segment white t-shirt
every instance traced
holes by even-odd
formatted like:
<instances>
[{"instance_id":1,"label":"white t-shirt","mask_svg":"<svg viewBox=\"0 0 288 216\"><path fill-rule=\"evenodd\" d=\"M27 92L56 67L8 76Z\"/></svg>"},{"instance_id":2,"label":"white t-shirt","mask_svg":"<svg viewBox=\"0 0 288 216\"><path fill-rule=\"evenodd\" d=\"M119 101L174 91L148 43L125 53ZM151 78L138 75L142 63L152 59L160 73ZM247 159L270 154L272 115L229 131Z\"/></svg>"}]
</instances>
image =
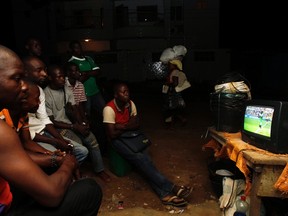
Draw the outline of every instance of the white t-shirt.
<instances>
[{"instance_id":1,"label":"white t-shirt","mask_svg":"<svg viewBox=\"0 0 288 216\"><path fill-rule=\"evenodd\" d=\"M39 99L40 101L39 107L36 113L28 113L29 119L29 129L31 137L33 140L36 134L37 133L42 133L47 124L52 124L52 123L46 111L45 100L45 95L43 89L39 86L38 86L40 93Z\"/></svg>"}]
</instances>

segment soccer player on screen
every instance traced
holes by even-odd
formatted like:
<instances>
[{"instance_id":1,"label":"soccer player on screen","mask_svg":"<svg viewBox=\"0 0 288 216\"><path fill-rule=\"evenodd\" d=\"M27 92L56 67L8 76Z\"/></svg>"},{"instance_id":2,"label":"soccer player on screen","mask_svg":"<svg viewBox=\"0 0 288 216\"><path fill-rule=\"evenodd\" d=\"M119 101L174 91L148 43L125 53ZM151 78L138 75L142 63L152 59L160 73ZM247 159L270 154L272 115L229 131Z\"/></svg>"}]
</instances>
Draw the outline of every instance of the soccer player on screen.
<instances>
[{"instance_id":1,"label":"soccer player on screen","mask_svg":"<svg viewBox=\"0 0 288 216\"><path fill-rule=\"evenodd\" d=\"M258 113L259 123L259 128L262 128L263 120L263 111L262 110Z\"/></svg>"}]
</instances>

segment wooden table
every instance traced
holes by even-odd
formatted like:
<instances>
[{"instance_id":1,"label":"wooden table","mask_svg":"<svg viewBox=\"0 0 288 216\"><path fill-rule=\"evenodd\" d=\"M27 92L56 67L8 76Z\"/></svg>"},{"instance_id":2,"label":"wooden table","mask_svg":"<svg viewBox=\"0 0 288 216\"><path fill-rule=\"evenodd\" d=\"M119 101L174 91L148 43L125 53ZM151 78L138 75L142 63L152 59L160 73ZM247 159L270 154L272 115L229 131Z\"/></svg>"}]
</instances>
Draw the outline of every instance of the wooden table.
<instances>
[{"instance_id":1,"label":"wooden table","mask_svg":"<svg viewBox=\"0 0 288 216\"><path fill-rule=\"evenodd\" d=\"M250 194L250 207L249 216L260 216L261 201L261 197L269 197L284 198L288 198L288 194L284 194L277 190L273 187L276 182L281 174L284 168L288 161L288 155L266 154L260 148L259 151L242 151L247 166L251 167L253 171L252 176L251 189ZM209 132L206 134L219 143L219 148L222 148L229 143L229 145L237 145L237 147L243 145L250 145L241 140L241 132L235 134L217 131L213 126L207 130Z\"/></svg>"}]
</instances>

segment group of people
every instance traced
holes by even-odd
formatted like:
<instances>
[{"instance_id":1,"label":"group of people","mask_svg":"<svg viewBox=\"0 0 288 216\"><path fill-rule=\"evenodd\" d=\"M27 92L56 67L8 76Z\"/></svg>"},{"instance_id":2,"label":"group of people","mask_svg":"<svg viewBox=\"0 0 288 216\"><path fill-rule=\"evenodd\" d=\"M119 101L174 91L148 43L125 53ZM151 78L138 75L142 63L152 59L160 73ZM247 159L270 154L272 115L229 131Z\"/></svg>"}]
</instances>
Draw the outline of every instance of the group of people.
<instances>
[{"instance_id":1,"label":"group of people","mask_svg":"<svg viewBox=\"0 0 288 216\"><path fill-rule=\"evenodd\" d=\"M69 148L73 147L73 153L80 164L86 159L89 154L95 172L103 181L110 182L110 176L104 170L104 166L98 141L90 129L90 123L89 118L86 107L87 100L85 86L86 82L88 82L89 76L85 75L87 77L83 85L80 81L75 80L80 78L79 66L75 63L68 61L64 67L54 64L46 66L45 62L41 58L41 52L39 52L39 41L33 38L34 43L37 48L38 52L33 51L33 46L30 46L29 52L22 59L26 73L28 79L37 84L40 90L40 103L37 111L29 116L29 129L34 141L39 142L40 146L51 151L60 150L65 152ZM73 56L76 52L73 48L71 52ZM67 110L70 110L71 116L68 115ZM90 71L85 71L85 73L90 73ZM82 48L80 50L82 55Z\"/></svg>"},{"instance_id":2,"label":"group of people","mask_svg":"<svg viewBox=\"0 0 288 216\"><path fill-rule=\"evenodd\" d=\"M148 154L147 150L135 153L128 148L113 141L126 131L134 130L140 127L136 106L130 98L128 85L123 82L116 83L114 87L114 98L107 103L101 94L95 78L99 72L99 68L91 57L84 55L80 41L71 41L70 46L72 56L63 66L54 64L47 65L41 58L41 47L38 40L33 37L34 43L30 42L30 46L25 47L29 52L22 58L12 50L0 44L0 134L2 138L0 142L0 158L2 162L0 166L0 214L13 215L96 215L100 207L102 198L102 190L95 180L89 177L82 178L80 170L81 165L89 155L95 175L99 177L106 182L111 182L111 177L106 172L98 142L90 127L93 112L97 112L101 115L108 142L115 150L142 174L165 205L182 206L188 205L185 199L190 195L192 188L188 186L174 184L158 171Z\"/></svg>"},{"instance_id":3,"label":"group of people","mask_svg":"<svg viewBox=\"0 0 288 216\"><path fill-rule=\"evenodd\" d=\"M23 117L16 122L16 113L12 119L7 116L0 121L0 158L1 162L0 169L0 213L4 215L97 215L102 199L102 190L95 180L91 178L85 178L81 179L79 173L79 166L76 158L71 151L56 151L52 152L40 148L40 145L36 146L34 142L28 142L31 146L27 149L22 140L21 133L29 128L29 120L24 115L24 109L18 113L22 113ZM31 88L34 84L27 80L27 76L23 62L16 53L4 46L0 45L0 104L1 110L6 109L9 111L17 113L17 109L28 108L27 104L31 97L35 95L30 92L36 89L36 96L40 94L40 88ZM55 169L47 173L43 168L48 166ZM40 104L39 98L36 97L36 107ZM38 71L45 70L45 68L33 68ZM64 138L63 144L67 142ZM30 133L25 133L28 137Z\"/></svg>"}]
</instances>

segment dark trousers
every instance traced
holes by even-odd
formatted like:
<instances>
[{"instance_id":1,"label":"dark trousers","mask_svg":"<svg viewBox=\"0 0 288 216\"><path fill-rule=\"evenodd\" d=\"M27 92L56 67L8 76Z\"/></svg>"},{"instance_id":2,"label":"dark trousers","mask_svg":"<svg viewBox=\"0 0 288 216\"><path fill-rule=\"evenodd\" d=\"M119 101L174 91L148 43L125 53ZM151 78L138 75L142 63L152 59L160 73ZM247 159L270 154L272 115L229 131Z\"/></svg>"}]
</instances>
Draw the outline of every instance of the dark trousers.
<instances>
[{"instance_id":1,"label":"dark trousers","mask_svg":"<svg viewBox=\"0 0 288 216\"><path fill-rule=\"evenodd\" d=\"M43 207L38 204L30 197L28 195L14 189L12 190L13 194L13 200L11 208L8 212L7 216L52 216L62 216L66 215L73 216L96 216L100 207L102 199L102 191L100 187L95 180L88 178L76 181L72 184L68 190L62 202L58 207L54 208Z\"/></svg>"}]
</instances>

